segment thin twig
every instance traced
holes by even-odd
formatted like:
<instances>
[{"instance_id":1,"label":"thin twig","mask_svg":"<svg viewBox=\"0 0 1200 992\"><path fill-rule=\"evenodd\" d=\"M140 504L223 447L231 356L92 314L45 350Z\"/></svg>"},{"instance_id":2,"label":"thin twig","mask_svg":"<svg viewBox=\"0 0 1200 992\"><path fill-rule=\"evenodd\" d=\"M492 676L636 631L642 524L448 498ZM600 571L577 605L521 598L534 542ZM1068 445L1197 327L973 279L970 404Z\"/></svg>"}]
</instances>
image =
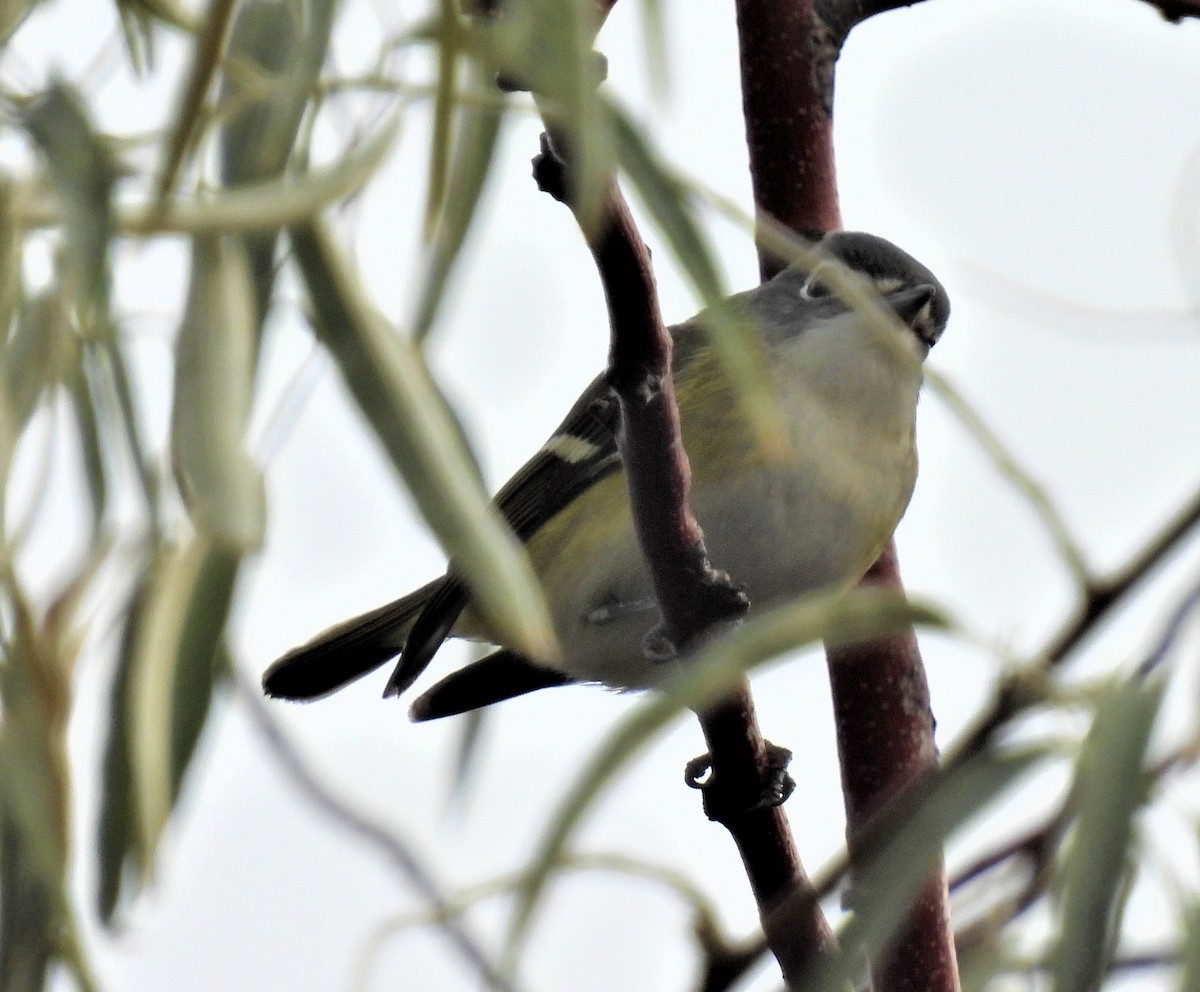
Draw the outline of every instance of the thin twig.
<instances>
[{"instance_id":1,"label":"thin twig","mask_svg":"<svg viewBox=\"0 0 1200 992\"><path fill-rule=\"evenodd\" d=\"M515 986L497 970L481 947L455 917L450 902L439 885L405 840L396 835L394 831L353 808L323 783L290 740L262 698L259 688L239 671L235 671L235 684L240 698L270 750L300 792L347 833L356 836L385 857L428 904L432 920L489 987L498 992L515 992Z\"/></svg>"},{"instance_id":2,"label":"thin twig","mask_svg":"<svg viewBox=\"0 0 1200 992\"><path fill-rule=\"evenodd\" d=\"M926 382L949 409L993 463L997 471L1017 489L1038 516L1079 587L1085 589L1091 586L1094 580L1078 543L1071 534L1070 529L1045 489L1017 463L1004 444L949 379L935 370L927 368L925 375Z\"/></svg>"},{"instance_id":3,"label":"thin twig","mask_svg":"<svg viewBox=\"0 0 1200 992\"><path fill-rule=\"evenodd\" d=\"M1085 591L1084 599L1076 614L1043 651L1035 668L1038 674L1047 674L1062 665L1085 638L1094 631L1155 567L1192 532L1200 521L1200 490L1184 508L1116 575L1094 584ZM990 707L946 760L945 765L955 767L987 747L1001 728L1042 698L1038 691L1030 692L1030 687L1036 680L1030 678L1031 672L1027 671L1007 680L1002 685Z\"/></svg>"}]
</instances>

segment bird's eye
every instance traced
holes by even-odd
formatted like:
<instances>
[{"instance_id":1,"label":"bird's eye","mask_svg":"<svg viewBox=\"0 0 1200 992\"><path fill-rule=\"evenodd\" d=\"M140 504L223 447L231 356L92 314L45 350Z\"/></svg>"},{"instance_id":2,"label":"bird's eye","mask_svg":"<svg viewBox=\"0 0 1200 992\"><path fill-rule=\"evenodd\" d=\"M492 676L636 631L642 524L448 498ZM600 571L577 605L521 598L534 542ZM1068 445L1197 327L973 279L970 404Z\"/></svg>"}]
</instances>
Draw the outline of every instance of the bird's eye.
<instances>
[{"instance_id":1,"label":"bird's eye","mask_svg":"<svg viewBox=\"0 0 1200 992\"><path fill-rule=\"evenodd\" d=\"M813 300L820 300L829 297L830 293L829 287L814 275L805 282L801 289L801 296L806 299Z\"/></svg>"}]
</instances>

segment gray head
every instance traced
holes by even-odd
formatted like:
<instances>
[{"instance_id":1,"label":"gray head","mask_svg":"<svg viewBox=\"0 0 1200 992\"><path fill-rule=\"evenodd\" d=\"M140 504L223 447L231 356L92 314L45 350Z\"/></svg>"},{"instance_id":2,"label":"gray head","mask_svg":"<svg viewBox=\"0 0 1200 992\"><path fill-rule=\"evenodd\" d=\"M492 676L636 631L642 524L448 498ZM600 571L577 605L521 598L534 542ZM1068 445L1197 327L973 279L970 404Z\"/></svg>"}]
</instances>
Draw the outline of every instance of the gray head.
<instances>
[{"instance_id":1,"label":"gray head","mask_svg":"<svg viewBox=\"0 0 1200 992\"><path fill-rule=\"evenodd\" d=\"M860 232L832 232L815 245L821 254L838 260L870 281L881 297L914 332L927 350L935 344L943 332L950 312L950 304L944 287L928 268L886 239ZM846 310L846 305L823 279L826 262L813 266L795 265L781 272L768 284L776 291L758 302L776 318L784 316L782 310L803 309L808 320L834 316Z\"/></svg>"}]
</instances>

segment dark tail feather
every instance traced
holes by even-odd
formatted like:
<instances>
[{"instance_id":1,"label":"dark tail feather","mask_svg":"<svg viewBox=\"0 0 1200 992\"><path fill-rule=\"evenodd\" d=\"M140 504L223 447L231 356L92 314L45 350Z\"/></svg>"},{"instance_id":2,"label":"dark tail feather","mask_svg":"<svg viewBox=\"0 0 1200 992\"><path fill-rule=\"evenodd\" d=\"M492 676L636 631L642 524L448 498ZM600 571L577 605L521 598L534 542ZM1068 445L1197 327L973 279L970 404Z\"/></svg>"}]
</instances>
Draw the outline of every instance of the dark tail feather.
<instances>
[{"instance_id":1,"label":"dark tail feather","mask_svg":"<svg viewBox=\"0 0 1200 992\"><path fill-rule=\"evenodd\" d=\"M437 583L432 595L426 598L419 615L409 631L399 662L388 681L383 694L385 698L398 695L408 689L420 676L450 633L468 600L466 589L460 581L450 574Z\"/></svg>"},{"instance_id":2,"label":"dark tail feather","mask_svg":"<svg viewBox=\"0 0 1200 992\"><path fill-rule=\"evenodd\" d=\"M574 680L562 673L535 665L514 652L500 650L448 676L415 700L410 710L413 721L425 721L462 713L548 687L571 684Z\"/></svg>"},{"instance_id":3,"label":"dark tail feather","mask_svg":"<svg viewBox=\"0 0 1200 992\"><path fill-rule=\"evenodd\" d=\"M307 701L325 696L373 670L399 654L403 648L410 622L422 609L438 583L430 584L392 603L334 626L303 645L289 652L270 666L263 678L263 688L270 697Z\"/></svg>"}]
</instances>

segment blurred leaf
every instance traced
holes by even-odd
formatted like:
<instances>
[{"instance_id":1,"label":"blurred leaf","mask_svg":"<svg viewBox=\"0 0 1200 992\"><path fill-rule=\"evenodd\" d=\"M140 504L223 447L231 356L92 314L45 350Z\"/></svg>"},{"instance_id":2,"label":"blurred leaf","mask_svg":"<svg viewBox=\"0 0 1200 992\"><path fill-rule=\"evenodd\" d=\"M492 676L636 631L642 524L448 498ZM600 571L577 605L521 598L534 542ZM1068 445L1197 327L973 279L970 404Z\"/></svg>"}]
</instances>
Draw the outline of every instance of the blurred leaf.
<instances>
[{"instance_id":1,"label":"blurred leaf","mask_svg":"<svg viewBox=\"0 0 1200 992\"><path fill-rule=\"evenodd\" d=\"M0 45L7 45L11 37L24 21L28 15L41 0L0 0Z\"/></svg>"},{"instance_id":2,"label":"blurred leaf","mask_svg":"<svg viewBox=\"0 0 1200 992\"><path fill-rule=\"evenodd\" d=\"M1163 683L1156 681L1116 683L1104 693L1078 761L1072 795L1077 813L1076 826L1064 867L1060 930L1053 963L1054 987L1058 992L1083 992L1099 987L1113 949L1119 920L1118 895L1130 869L1134 816L1147 799L1152 778L1142 766L1163 693Z\"/></svg>"},{"instance_id":3,"label":"blurred leaf","mask_svg":"<svg viewBox=\"0 0 1200 992\"><path fill-rule=\"evenodd\" d=\"M77 360L67 379L66 384L77 428L84 471L90 500L93 528L100 527L108 506L108 485L100 419L97 414L85 367L81 359L84 354L83 350L78 350Z\"/></svg>"},{"instance_id":4,"label":"blurred leaf","mask_svg":"<svg viewBox=\"0 0 1200 992\"><path fill-rule=\"evenodd\" d=\"M11 337L5 342L0 361L8 397L10 426L15 438L23 431L47 389L58 381L73 362L75 341L70 327L65 305L56 288L50 288L30 297L22 308Z\"/></svg>"},{"instance_id":5,"label":"blurred leaf","mask_svg":"<svg viewBox=\"0 0 1200 992\"><path fill-rule=\"evenodd\" d=\"M413 325L415 339L422 340L432 328L442 302L447 282L458 258L479 204L494 158L505 109L503 102L498 99L492 104L465 104L461 107L446 190L433 233L433 240ZM472 64L472 78L468 85L469 91L481 92L494 87L477 65Z\"/></svg>"},{"instance_id":6,"label":"blurred leaf","mask_svg":"<svg viewBox=\"0 0 1200 992\"><path fill-rule=\"evenodd\" d=\"M188 70L176 104L173 124L166 131L160 170L155 193L156 209L161 209L170 196L187 159L198 145L201 129L208 117L208 96L216 77L238 0L208 0L206 12L194 41Z\"/></svg>"},{"instance_id":7,"label":"blurred leaf","mask_svg":"<svg viewBox=\"0 0 1200 992\"><path fill-rule=\"evenodd\" d=\"M60 951L60 936L68 923L67 852L70 812L66 734L70 699L67 681L75 658L54 656L52 648L66 644L42 638L34 617L21 595L10 595L6 604L8 638L4 646L4 664L0 666L0 936L0 988L39 992L49 960Z\"/></svg>"},{"instance_id":8,"label":"blurred leaf","mask_svg":"<svg viewBox=\"0 0 1200 992\"><path fill-rule=\"evenodd\" d=\"M884 839L856 860L847 902L854 915L838 935L838 952L818 962L802 987L813 992L842 992L860 977L864 961L877 959L905 918L918 891L928 877L948 838L1053 752L1050 748L1032 747L1008 753L984 751L946 773L936 776L927 786L901 801L901 807L888 810Z\"/></svg>"},{"instance_id":9,"label":"blurred leaf","mask_svg":"<svg viewBox=\"0 0 1200 992\"><path fill-rule=\"evenodd\" d=\"M161 698L169 712L156 708L155 719L170 725L158 746L169 763L169 807L173 807L208 714L214 687L227 666L224 637L239 562L236 553L212 542L201 542L188 549L171 552L154 567L146 568L126 610L117 669L110 695L98 830L99 883L96 897L101 921L111 924L123 891L131 881L129 867L153 862L155 837L140 831L134 815L143 802L134 779L135 765L134 708L143 689L136 680L146 677L145 636L154 622L149 611L175 608L156 599L166 569L163 563L174 559L181 570L195 569L190 589L181 589L187 601L177 605L182 614L172 649L173 617L160 626L162 655L152 661L159 664L158 683L170 681L169 695ZM138 771L144 775L148 769L139 760ZM158 781L154 798L162 800Z\"/></svg>"},{"instance_id":10,"label":"blurred leaf","mask_svg":"<svg viewBox=\"0 0 1200 992\"><path fill-rule=\"evenodd\" d=\"M66 231L64 246L73 284L71 288L83 306L85 327L107 319L109 284L108 248L113 232L112 197L117 170L108 148L92 128L83 99L72 87L60 82L52 85L25 109L22 122L40 150L59 202Z\"/></svg>"},{"instance_id":11,"label":"blurred leaf","mask_svg":"<svg viewBox=\"0 0 1200 992\"><path fill-rule=\"evenodd\" d=\"M535 851L518 899L509 935L510 953L514 953L527 931L552 870L563 857L572 836L601 793L631 759L684 710L701 710L727 694L748 671L799 647L820 641L836 645L871 639L912 624L944 626L947 620L934 610L909 602L888 589L860 588L848 593L820 593L755 614L724 636L686 660L679 673L620 723L597 749L554 814Z\"/></svg>"},{"instance_id":12,"label":"blurred leaf","mask_svg":"<svg viewBox=\"0 0 1200 992\"><path fill-rule=\"evenodd\" d=\"M410 341L394 332L361 293L354 275L323 221L292 228L291 243L312 303L314 327L338 363L344 381L415 498L426 520L437 534L498 639L531 658L552 660L559 652L544 595L522 547L488 500L477 468L461 440L457 424L430 375L419 350Z\"/></svg>"},{"instance_id":13,"label":"blurred leaf","mask_svg":"<svg viewBox=\"0 0 1200 992\"><path fill-rule=\"evenodd\" d=\"M174 0L116 0L122 11L134 15L143 15L149 19L153 19L188 33L194 33L199 27L197 19L189 9Z\"/></svg>"},{"instance_id":14,"label":"blurred leaf","mask_svg":"<svg viewBox=\"0 0 1200 992\"><path fill-rule=\"evenodd\" d=\"M718 357L736 387L739 403L747 422L764 450L778 457L787 457L787 433L773 381L769 374L760 336L737 309L725 304L727 291L712 253L691 208L689 190L682 181L663 166L640 131L620 108L613 108L612 115L620 163L707 308L699 320L710 337Z\"/></svg>"},{"instance_id":15,"label":"blurred leaf","mask_svg":"<svg viewBox=\"0 0 1200 992\"><path fill-rule=\"evenodd\" d=\"M154 60L154 45L153 20L147 11L141 5L125 0L116 0L117 12L129 64L136 78L144 79L153 68Z\"/></svg>"},{"instance_id":16,"label":"blurred leaf","mask_svg":"<svg viewBox=\"0 0 1200 992\"><path fill-rule=\"evenodd\" d=\"M21 274L23 247L23 232L15 221L13 199L15 195L14 183L0 175L0 342L7 339L10 325L23 300L23 289L21 281Z\"/></svg>"},{"instance_id":17,"label":"blurred leaf","mask_svg":"<svg viewBox=\"0 0 1200 992\"><path fill-rule=\"evenodd\" d=\"M278 176L287 164L307 101L312 80L298 78L303 11L303 0L250 0L242 5L231 31L227 64L220 91L221 102L228 107L219 126L220 175L223 185L234 186Z\"/></svg>"},{"instance_id":18,"label":"blurred leaf","mask_svg":"<svg viewBox=\"0 0 1200 992\"><path fill-rule=\"evenodd\" d=\"M651 93L658 100L664 99L667 93L669 75L663 0L642 0L639 9L642 16L642 36L644 40L646 63Z\"/></svg>"},{"instance_id":19,"label":"blurred leaf","mask_svg":"<svg viewBox=\"0 0 1200 992\"><path fill-rule=\"evenodd\" d=\"M1200 992L1200 901L1193 899L1183 918L1184 927L1181 966L1178 985L1179 992Z\"/></svg>"},{"instance_id":20,"label":"blurred leaf","mask_svg":"<svg viewBox=\"0 0 1200 992\"><path fill-rule=\"evenodd\" d=\"M620 165L629 176L654 219L664 233L704 303L710 306L719 304L726 298L727 291L711 251L690 207L690 193L687 186L663 165L641 132L623 111L614 106L611 110Z\"/></svg>"},{"instance_id":21,"label":"blurred leaf","mask_svg":"<svg viewBox=\"0 0 1200 992\"><path fill-rule=\"evenodd\" d=\"M116 215L117 229L123 234L139 236L161 233L218 234L278 228L305 220L325 207L357 192L373 175L386 156L398 132L398 119L392 119L373 137L348 153L334 165L295 176L287 176L230 190L169 202L162 211L147 205L119 208ZM31 195L16 204L17 222L27 229L59 223L59 216L53 206Z\"/></svg>"},{"instance_id":22,"label":"blurred leaf","mask_svg":"<svg viewBox=\"0 0 1200 992\"><path fill-rule=\"evenodd\" d=\"M256 321L252 288L242 245L232 237L198 237L193 240L192 271L187 307L176 345L175 387L172 414L172 454L182 493L201 529L221 543L245 551L255 549L262 539L264 504L261 474L246 449L245 439L252 398Z\"/></svg>"},{"instance_id":23,"label":"blurred leaf","mask_svg":"<svg viewBox=\"0 0 1200 992\"><path fill-rule=\"evenodd\" d=\"M28 851L30 837L9 817L9 811L0 804L0 987L7 992L44 992L51 962L57 948L55 938L57 893L38 872Z\"/></svg>"},{"instance_id":24,"label":"blurred leaf","mask_svg":"<svg viewBox=\"0 0 1200 992\"><path fill-rule=\"evenodd\" d=\"M603 75L603 61L592 48L601 17L594 0L509 0L496 20L474 23L464 40L470 40L476 53L496 66L505 78L532 92L556 142L565 140L574 183L573 207L585 232L593 233L598 225L615 163L613 125L608 105L600 98L598 87Z\"/></svg>"},{"instance_id":25,"label":"blurred leaf","mask_svg":"<svg viewBox=\"0 0 1200 992\"><path fill-rule=\"evenodd\" d=\"M139 855L142 879L148 878L153 870L154 852L175 803L177 778L175 762L178 733L176 729L177 684L182 660L189 648L183 641L194 609L211 602L212 589L204 589L205 567L212 545L207 539L196 537L184 543L162 549L149 567L151 573L145 597L138 601L127 686L127 735L136 841L129 847Z\"/></svg>"},{"instance_id":26,"label":"blurred leaf","mask_svg":"<svg viewBox=\"0 0 1200 992\"><path fill-rule=\"evenodd\" d=\"M223 185L234 187L270 179L282 175L292 154L301 123L325 59L336 6L335 0L255 0L243 3L230 36L228 64L221 89L221 101L234 107L223 119L220 129L220 166ZM278 230L245 235L244 240L255 290L259 332L273 291ZM234 66L243 74L254 73L254 86L234 83Z\"/></svg>"},{"instance_id":27,"label":"blurred leaf","mask_svg":"<svg viewBox=\"0 0 1200 992\"><path fill-rule=\"evenodd\" d=\"M143 625L151 588L156 574L151 568L145 568L125 610L118 655L118 665L111 685L106 723L108 730L102 772L97 835L98 870L97 907L100 920L107 925L112 923L131 863L143 862L134 816L135 804L132 777L130 733L131 725L130 710L138 632Z\"/></svg>"},{"instance_id":28,"label":"blurred leaf","mask_svg":"<svg viewBox=\"0 0 1200 992\"><path fill-rule=\"evenodd\" d=\"M172 794L177 799L197 743L208 718L215 689L229 672L229 660L225 642L226 627L232 604L241 555L235 550L216 543L206 547L182 630L174 680L171 750Z\"/></svg>"},{"instance_id":29,"label":"blurred leaf","mask_svg":"<svg viewBox=\"0 0 1200 992\"><path fill-rule=\"evenodd\" d=\"M6 646L6 663L0 667L0 699L3 705L0 726L0 778L6 810L25 839L25 847L35 874L54 888L62 883L66 865L68 792L65 735L69 704L66 678L74 659L50 657L28 606L21 597L10 597L12 639Z\"/></svg>"},{"instance_id":30,"label":"blurred leaf","mask_svg":"<svg viewBox=\"0 0 1200 992\"><path fill-rule=\"evenodd\" d=\"M998 436L948 377L926 366L925 381L992 462L997 472L1017 490L1040 520L1076 583L1082 589L1090 588L1093 580L1081 548L1045 488L1024 469Z\"/></svg>"},{"instance_id":31,"label":"blurred leaf","mask_svg":"<svg viewBox=\"0 0 1200 992\"><path fill-rule=\"evenodd\" d=\"M453 119L458 100L457 90L460 61L459 19L455 0L439 0L441 29L438 36L438 72L436 81L432 132L430 146L429 186L425 214L425 235L427 239L432 235L435 221L444 209L450 164Z\"/></svg>"}]
</instances>

